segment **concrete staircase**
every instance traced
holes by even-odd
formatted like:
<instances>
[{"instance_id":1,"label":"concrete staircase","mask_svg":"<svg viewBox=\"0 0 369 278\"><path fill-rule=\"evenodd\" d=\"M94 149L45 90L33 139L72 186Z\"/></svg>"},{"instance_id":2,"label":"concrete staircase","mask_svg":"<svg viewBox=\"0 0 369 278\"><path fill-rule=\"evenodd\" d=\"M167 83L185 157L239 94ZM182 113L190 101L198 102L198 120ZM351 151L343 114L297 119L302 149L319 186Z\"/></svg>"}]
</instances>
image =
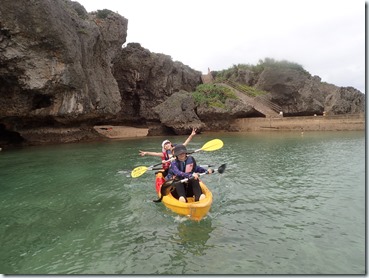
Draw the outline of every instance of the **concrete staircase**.
<instances>
[{"instance_id":1,"label":"concrete staircase","mask_svg":"<svg viewBox=\"0 0 369 278\"><path fill-rule=\"evenodd\" d=\"M264 95L260 95L256 97L251 94L245 87L238 83L230 80L223 80L219 83L215 83L211 73L210 69L208 69L208 74L201 76L203 84L207 84L212 83L215 85L220 85L225 86L233 90L237 97L241 100L246 104L251 105L254 109L263 114L267 117L279 117L283 116L283 112L282 108L278 105L268 100ZM282 111L282 115L280 114Z\"/></svg>"},{"instance_id":2,"label":"concrete staircase","mask_svg":"<svg viewBox=\"0 0 369 278\"><path fill-rule=\"evenodd\" d=\"M236 96L246 104L250 105L256 110L261 113L265 115L265 117L281 117L280 112L282 112L282 108L278 105L269 101L265 96L259 96L255 97L253 96L244 88L240 84L233 82L226 80L228 81L224 81L221 83L216 83L215 85L217 84L228 87L228 88L232 89Z\"/></svg>"}]
</instances>

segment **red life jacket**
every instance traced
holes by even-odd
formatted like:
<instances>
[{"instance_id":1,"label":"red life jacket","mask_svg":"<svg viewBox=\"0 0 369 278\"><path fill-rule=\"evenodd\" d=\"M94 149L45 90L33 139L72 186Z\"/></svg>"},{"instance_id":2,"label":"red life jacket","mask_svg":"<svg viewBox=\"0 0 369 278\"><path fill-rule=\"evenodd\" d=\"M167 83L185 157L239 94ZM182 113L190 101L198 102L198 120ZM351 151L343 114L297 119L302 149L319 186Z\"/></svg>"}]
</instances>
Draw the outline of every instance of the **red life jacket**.
<instances>
[{"instance_id":1,"label":"red life jacket","mask_svg":"<svg viewBox=\"0 0 369 278\"><path fill-rule=\"evenodd\" d=\"M171 157L171 151L169 150L165 151L163 151L162 154L162 161L167 160L169 160ZM167 170L170 166L171 162L169 161L165 163L162 163L162 166L164 170Z\"/></svg>"}]
</instances>

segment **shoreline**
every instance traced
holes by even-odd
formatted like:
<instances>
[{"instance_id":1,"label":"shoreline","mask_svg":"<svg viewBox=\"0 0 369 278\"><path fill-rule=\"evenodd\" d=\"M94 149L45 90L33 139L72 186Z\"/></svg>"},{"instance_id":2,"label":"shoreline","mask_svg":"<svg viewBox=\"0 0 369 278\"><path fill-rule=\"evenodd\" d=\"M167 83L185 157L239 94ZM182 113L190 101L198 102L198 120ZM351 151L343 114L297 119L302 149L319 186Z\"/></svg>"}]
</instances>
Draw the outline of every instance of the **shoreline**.
<instances>
[{"instance_id":1,"label":"shoreline","mask_svg":"<svg viewBox=\"0 0 369 278\"><path fill-rule=\"evenodd\" d=\"M147 128L138 128L127 126L120 126L104 125L102 126L95 126L93 127L96 132L105 137L111 139L136 138L134 137L147 137L148 135L149 129Z\"/></svg>"},{"instance_id":2,"label":"shoreline","mask_svg":"<svg viewBox=\"0 0 369 278\"><path fill-rule=\"evenodd\" d=\"M355 115L343 115L321 116L312 116L290 117L268 118L248 118L236 119L231 125L235 131L286 131L290 130L319 131L344 131L365 130L365 114L357 114Z\"/></svg>"},{"instance_id":3,"label":"shoreline","mask_svg":"<svg viewBox=\"0 0 369 278\"><path fill-rule=\"evenodd\" d=\"M215 130L205 129L200 132L204 133L223 133L266 132L273 132L296 131L302 132L307 131L366 131L365 114L358 114L356 115L315 116L287 117L265 118L247 118L235 119L229 123L229 129L225 130ZM157 133L150 135L150 128L126 126L102 125L88 128L84 127L78 127L56 128L51 127L31 128L17 131L25 141L20 144L0 143L0 147L3 151L9 148L20 147L74 143L93 142L111 140L129 140L157 136L164 136L168 134Z\"/></svg>"},{"instance_id":4,"label":"shoreline","mask_svg":"<svg viewBox=\"0 0 369 278\"><path fill-rule=\"evenodd\" d=\"M260 132L267 131L336 131L356 131L365 130L365 117L363 113L359 115L319 116L284 117L276 118L248 118L236 119L230 123L230 131L222 130L204 130L204 133L229 132L235 133L240 132L252 132L256 131ZM102 136L109 139L126 139L140 137L149 137L149 128L140 128L125 126L119 126L106 125L102 126L94 126L94 129Z\"/></svg>"}]
</instances>

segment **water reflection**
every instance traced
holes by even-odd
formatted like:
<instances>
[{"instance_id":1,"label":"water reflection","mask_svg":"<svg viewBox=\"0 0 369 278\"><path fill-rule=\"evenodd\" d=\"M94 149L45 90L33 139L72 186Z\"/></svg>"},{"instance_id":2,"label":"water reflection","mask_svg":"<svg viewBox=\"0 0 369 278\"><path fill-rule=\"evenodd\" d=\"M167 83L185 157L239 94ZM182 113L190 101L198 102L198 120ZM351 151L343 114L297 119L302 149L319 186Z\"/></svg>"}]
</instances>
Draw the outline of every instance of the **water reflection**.
<instances>
[{"instance_id":1,"label":"water reflection","mask_svg":"<svg viewBox=\"0 0 369 278\"><path fill-rule=\"evenodd\" d=\"M174 239L180 244L189 252L195 255L204 255L206 250L211 246L206 244L210 237L211 232L215 229L212 226L211 218L207 217L207 218L203 219L199 222L189 220L182 222L178 224L178 233L174 235Z\"/></svg>"}]
</instances>

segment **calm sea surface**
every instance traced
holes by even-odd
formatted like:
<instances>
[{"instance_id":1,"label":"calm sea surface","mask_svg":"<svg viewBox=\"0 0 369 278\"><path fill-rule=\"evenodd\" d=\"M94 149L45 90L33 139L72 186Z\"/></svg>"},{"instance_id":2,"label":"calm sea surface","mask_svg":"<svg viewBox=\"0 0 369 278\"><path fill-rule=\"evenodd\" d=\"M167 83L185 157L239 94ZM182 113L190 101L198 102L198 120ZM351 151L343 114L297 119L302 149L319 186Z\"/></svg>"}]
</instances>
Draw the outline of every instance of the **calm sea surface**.
<instances>
[{"instance_id":1,"label":"calm sea surface","mask_svg":"<svg viewBox=\"0 0 369 278\"><path fill-rule=\"evenodd\" d=\"M365 132L306 132L266 133L197 134L188 146L190 150L200 149L207 141L216 138L223 140L225 146L218 151L196 153L195 158L199 164L213 164L217 167L223 163L228 163L225 174L206 175L202 178L213 194L213 205L207 217L198 223L176 215L159 203L151 202L156 199L153 170L136 179L129 178L129 173L134 167L152 165L161 161L156 157L139 157L138 150L159 151L164 137L145 138L132 140L36 147L0 152L0 273L7 274L365 274ZM187 137L168 137L175 143L182 143Z\"/></svg>"}]
</instances>

